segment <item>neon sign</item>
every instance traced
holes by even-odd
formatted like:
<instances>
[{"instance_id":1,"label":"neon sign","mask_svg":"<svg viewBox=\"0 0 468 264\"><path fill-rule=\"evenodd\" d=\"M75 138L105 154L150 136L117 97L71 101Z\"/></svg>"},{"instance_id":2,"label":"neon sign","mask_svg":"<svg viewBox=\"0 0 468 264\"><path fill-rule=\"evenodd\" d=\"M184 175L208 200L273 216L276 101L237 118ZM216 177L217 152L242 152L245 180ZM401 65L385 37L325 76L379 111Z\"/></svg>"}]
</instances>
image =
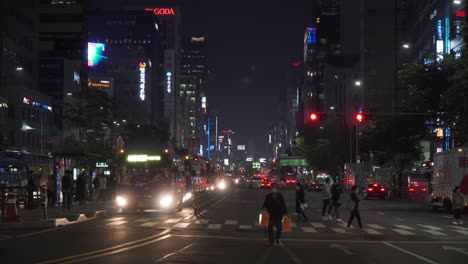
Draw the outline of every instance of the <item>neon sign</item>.
<instances>
[{"instance_id":1,"label":"neon sign","mask_svg":"<svg viewBox=\"0 0 468 264\"><path fill-rule=\"evenodd\" d=\"M436 30L437 34L437 40L442 40L443 38L443 33L442 20L437 20L437 26Z\"/></svg>"},{"instance_id":2,"label":"neon sign","mask_svg":"<svg viewBox=\"0 0 468 264\"><path fill-rule=\"evenodd\" d=\"M155 15L160 16L164 16L175 15L175 10L172 8L145 8L145 11L149 12L153 12Z\"/></svg>"},{"instance_id":3,"label":"neon sign","mask_svg":"<svg viewBox=\"0 0 468 264\"><path fill-rule=\"evenodd\" d=\"M127 161L130 162L138 162L155 161L159 161L161 160L161 156L150 156L146 155L142 154L144 155L130 155L127 157Z\"/></svg>"},{"instance_id":4,"label":"neon sign","mask_svg":"<svg viewBox=\"0 0 468 264\"><path fill-rule=\"evenodd\" d=\"M88 42L88 66L91 67L96 66L102 60L108 58L105 56L103 56L103 54L105 50L105 44L100 43L96 43Z\"/></svg>"},{"instance_id":5,"label":"neon sign","mask_svg":"<svg viewBox=\"0 0 468 264\"><path fill-rule=\"evenodd\" d=\"M465 10L460 10L462 11L457 11L456 13L456 17L460 17L463 18L467 15L466 14Z\"/></svg>"},{"instance_id":6,"label":"neon sign","mask_svg":"<svg viewBox=\"0 0 468 264\"><path fill-rule=\"evenodd\" d=\"M316 29L315 27L313 28L307 28L307 44L316 44L317 42Z\"/></svg>"},{"instance_id":7,"label":"neon sign","mask_svg":"<svg viewBox=\"0 0 468 264\"><path fill-rule=\"evenodd\" d=\"M143 102L145 99L145 74L146 64L145 62L141 62L139 63L140 75L140 86L139 84L140 92L140 98Z\"/></svg>"},{"instance_id":8,"label":"neon sign","mask_svg":"<svg viewBox=\"0 0 468 264\"><path fill-rule=\"evenodd\" d=\"M25 104L32 105L30 106L40 107L51 112L52 112L52 107L35 101L31 101L31 99L24 97L23 96L22 102Z\"/></svg>"},{"instance_id":9,"label":"neon sign","mask_svg":"<svg viewBox=\"0 0 468 264\"><path fill-rule=\"evenodd\" d=\"M171 72L167 72L166 75L166 89L168 93L171 93L172 78L172 74Z\"/></svg>"}]
</instances>

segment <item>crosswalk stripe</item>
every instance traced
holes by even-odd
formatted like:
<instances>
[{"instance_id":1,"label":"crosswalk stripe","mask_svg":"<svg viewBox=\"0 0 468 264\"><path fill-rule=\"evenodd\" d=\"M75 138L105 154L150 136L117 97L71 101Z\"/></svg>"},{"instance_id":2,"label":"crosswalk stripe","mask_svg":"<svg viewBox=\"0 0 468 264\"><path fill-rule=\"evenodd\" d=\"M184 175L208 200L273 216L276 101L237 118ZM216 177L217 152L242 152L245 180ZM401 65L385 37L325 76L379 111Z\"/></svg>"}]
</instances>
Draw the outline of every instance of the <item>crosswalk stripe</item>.
<instances>
[{"instance_id":1,"label":"crosswalk stripe","mask_svg":"<svg viewBox=\"0 0 468 264\"><path fill-rule=\"evenodd\" d=\"M112 226L116 226L121 225L125 223L127 223L127 221L114 221L109 223L108 223L105 225Z\"/></svg>"},{"instance_id":2,"label":"crosswalk stripe","mask_svg":"<svg viewBox=\"0 0 468 264\"><path fill-rule=\"evenodd\" d=\"M415 235L415 234L411 232L404 229L392 229L393 231L403 235Z\"/></svg>"},{"instance_id":3,"label":"crosswalk stripe","mask_svg":"<svg viewBox=\"0 0 468 264\"><path fill-rule=\"evenodd\" d=\"M367 226L371 227L373 229L381 229L379 230L384 229L385 229L385 228L379 225L375 224L367 224Z\"/></svg>"},{"instance_id":4,"label":"crosswalk stripe","mask_svg":"<svg viewBox=\"0 0 468 264\"><path fill-rule=\"evenodd\" d=\"M236 220L226 220L225 223L227 225L237 225L238 221Z\"/></svg>"},{"instance_id":5,"label":"crosswalk stripe","mask_svg":"<svg viewBox=\"0 0 468 264\"><path fill-rule=\"evenodd\" d=\"M380 232L374 229L363 229L369 234L377 235L382 234Z\"/></svg>"},{"instance_id":6,"label":"crosswalk stripe","mask_svg":"<svg viewBox=\"0 0 468 264\"><path fill-rule=\"evenodd\" d=\"M158 224L158 222L148 222L144 223L138 226L145 227L152 227Z\"/></svg>"},{"instance_id":7,"label":"crosswalk stripe","mask_svg":"<svg viewBox=\"0 0 468 264\"><path fill-rule=\"evenodd\" d=\"M208 224L209 220L207 219L200 219L196 221L195 224Z\"/></svg>"},{"instance_id":8,"label":"crosswalk stripe","mask_svg":"<svg viewBox=\"0 0 468 264\"><path fill-rule=\"evenodd\" d=\"M459 226L451 226L449 227L461 230L468 231L468 228L467 227Z\"/></svg>"},{"instance_id":9,"label":"crosswalk stripe","mask_svg":"<svg viewBox=\"0 0 468 264\"><path fill-rule=\"evenodd\" d=\"M350 233L350 232L343 228L333 228L331 229L337 233Z\"/></svg>"},{"instance_id":10,"label":"crosswalk stripe","mask_svg":"<svg viewBox=\"0 0 468 264\"><path fill-rule=\"evenodd\" d=\"M106 221L118 221L124 219L123 217L116 217L112 218L106 219Z\"/></svg>"},{"instance_id":11,"label":"crosswalk stripe","mask_svg":"<svg viewBox=\"0 0 468 264\"><path fill-rule=\"evenodd\" d=\"M189 223L178 223L174 225L173 228L186 228L191 224Z\"/></svg>"},{"instance_id":12,"label":"crosswalk stripe","mask_svg":"<svg viewBox=\"0 0 468 264\"><path fill-rule=\"evenodd\" d=\"M406 225L393 225L395 226L399 228L399 229L408 230L413 230L415 229L411 227Z\"/></svg>"},{"instance_id":13,"label":"crosswalk stripe","mask_svg":"<svg viewBox=\"0 0 468 264\"><path fill-rule=\"evenodd\" d=\"M242 230L248 229L252 229L252 226L250 225L239 225L239 229L244 229Z\"/></svg>"},{"instance_id":14,"label":"crosswalk stripe","mask_svg":"<svg viewBox=\"0 0 468 264\"><path fill-rule=\"evenodd\" d=\"M301 227L302 230L306 233L316 233L317 231L312 227Z\"/></svg>"},{"instance_id":15,"label":"crosswalk stripe","mask_svg":"<svg viewBox=\"0 0 468 264\"><path fill-rule=\"evenodd\" d=\"M447 236L447 234L441 232L436 230L422 230L425 232L429 233L433 235L442 236Z\"/></svg>"},{"instance_id":16,"label":"crosswalk stripe","mask_svg":"<svg viewBox=\"0 0 468 264\"><path fill-rule=\"evenodd\" d=\"M148 218L140 218L135 220L137 222L146 222L152 219Z\"/></svg>"},{"instance_id":17,"label":"crosswalk stripe","mask_svg":"<svg viewBox=\"0 0 468 264\"><path fill-rule=\"evenodd\" d=\"M180 221L182 219L178 218L180 219L169 219L164 222L166 223L176 223Z\"/></svg>"},{"instance_id":18,"label":"crosswalk stripe","mask_svg":"<svg viewBox=\"0 0 468 264\"><path fill-rule=\"evenodd\" d=\"M209 224L207 227L207 229L219 230L220 229L222 225L220 224Z\"/></svg>"},{"instance_id":19,"label":"crosswalk stripe","mask_svg":"<svg viewBox=\"0 0 468 264\"><path fill-rule=\"evenodd\" d=\"M428 225L424 225L418 224L419 226L432 230L442 230L444 229L434 226Z\"/></svg>"},{"instance_id":20,"label":"crosswalk stripe","mask_svg":"<svg viewBox=\"0 0 468 264\"><path fill-rule=\"evenodd\" d=\"M464 230L454 230L454 232L457 232L464 235L468 235L468 231Z\"/></svg>"},{"instance_id":21,"label":"crosswalk stripe","mask_svg":"<svg viewBox=\"0 0 468 264\"><path fill-rule=\"evenodd\" d=\"M341 223L338 225L344 227L342 228L347 228L347 223ZM356 228L354 226L350 226L351 230L352 229Z\"/></svg>"},{"instance_id":22,"label":"crosswalk stripe","mask_svg":"<svg viewBox=\"0 0 468 264\"><path fill-rule=\"evenodd\" d=\"M311 222L310 224L315 228L326 228L326 226L324 224L315 222Z\"/></svg>"}]
</instances>

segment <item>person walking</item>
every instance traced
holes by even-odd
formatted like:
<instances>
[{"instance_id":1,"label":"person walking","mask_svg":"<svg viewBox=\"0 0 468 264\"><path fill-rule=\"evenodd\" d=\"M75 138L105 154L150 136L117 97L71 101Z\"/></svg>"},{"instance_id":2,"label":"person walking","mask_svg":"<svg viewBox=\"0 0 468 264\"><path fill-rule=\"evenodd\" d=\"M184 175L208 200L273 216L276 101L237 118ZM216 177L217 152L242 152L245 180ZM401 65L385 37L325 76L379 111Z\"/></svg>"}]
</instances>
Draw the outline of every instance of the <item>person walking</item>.
<instances>
[{"instance_id":1,"label":"person walking","mask_svg":"<svg viewBox=\"0 0 468 264\"><path fill-rule=\"evenodd\" d=\"M64 175L62 178L62 184L63 204L63 208L67 208L70 209L72 205L73 184L72 174L72 170L66 170Z\"/></svg>"},{"instance_id":2,"label":"person walking","mask_svg":"<svg viewBox=\"0 0 468 264\"><path fill-rule=\"evenodd\" d=\"M99 185L100 189L99 194L99 200L106 201L107 201L107 179L105 175L104 174L100 174L102 175L99 178Z\"/></svg>"},{"instance_id":3,"label":"person walking","mask_svg":"<svg viewBox=\"0 0 468 264\"><path fill-rule=\"evenodd\" d=\"M80 173L77 179L76 184L76 196L79 203L79 205L84 205L86 200L86 181L84 173Z\"/></svg>"},{"instance_id":4,"label":"person walking","mask_svg":"<svg viewBox=\"0 0 468 264\"><path fill-rule=\"evenodd\" d=\"M46 186L47 186L47 196L48 204L51 206L55 205L56 197L56 192L55 194L56 188L55 178L54 175L49 175Z\"/></svg>"},{"instance_id":5,"label":"person walking","mask_svg":"<svg viewBox=\"0 0 468 264\"><path fill-rule=\"evenodd\" d=\"M326 178L325 180L325 184L323 186L321 190L322 199L323 201L322 216L322 220L328 220L329 218L328 214L326 214L327 212L327 210L330 204L331 199L330 182L330 178Z\"/></svg>"},{"instance_id":6,"label":"person walking","mask_svg":"<svg viewBox=\"0 0 468 264\"><path fill-rule=\"evenodd\" d=\"M301 183L297 183L296 188L296 211L298 215L298 219L300 222L301 218L301 215L304 219L303 220L304 222L308 222L308 219L306 215L305 214L304 210L306 202L305 201L305 192L303 187Z\"/></svg>"},{"instance_id":7,"label":"person walking","mask_svg":"<svg viewBox=\"0 0 468 264\"><path fill-rule=\"evenodd\" d=\"M355 185L351 188L351 191L350 198L352 205L350 209L351 210L350 214L350 217L348 223L347 228L351 228L350 227L355 217L357 219L359 227L362 231L362 226L361 217L358 208L360 200L359 196L358 195L358 187L359 186Z\"/></svg>"},{"instance_id":8,"label":"person walking","mask_svg":"<svg viewBox=\"0 0 468 264\"><path fill-rule=\"evenodd\" d=\"M94 189L93 190L93 199L96 203L97 202L99 201L100 189L100 176L98 175L96 175L92 182L93 184Z\"/></svg>"},{"instance_id":9,"label":"person walking","mask_svg":"<svg viewBox=\"0 0 468 264\"><path fill-rule=\"evenodd\" d=\"M337 184L333 184L331 188L331 207L330 205L328 212L330 222L333 218L332 216L335 215L336 219L336 221L341 222L339 211L341 205L341 201L340 186ZM334 211L331 210L334 209Z\"/></svg>"},{"instance_id":10,"label":"person walking","mask_svg":"<svg viewBox=\"0 0 468 264\"><path fill-rule=\"evenodd\" d=\"M454 215L454 219L453 224L457 225L458 224L463 224L462 216L464 205L464 196L461 192L459 186L455 186L452 196L452 207Z\"/></svg>"},{"instance_id":11,"label":"person walking","mask_svg":"<svg viewBox=\"0 0 468 264\"><path fill-rule=\"evenodd\" d=\"M272 191L266 196L263 205L263 210L266 210L269 214L268 234L270 246L274 244L274 243L279 244L279 240L281 236L282 226L282 221L283 217L287 214L287 211L285 201L282 195L278 191L278 186L275 182L272 186ZM276 229L276 233L273 235L273 227L277 228Z\"/></svg>"}]
</instances>

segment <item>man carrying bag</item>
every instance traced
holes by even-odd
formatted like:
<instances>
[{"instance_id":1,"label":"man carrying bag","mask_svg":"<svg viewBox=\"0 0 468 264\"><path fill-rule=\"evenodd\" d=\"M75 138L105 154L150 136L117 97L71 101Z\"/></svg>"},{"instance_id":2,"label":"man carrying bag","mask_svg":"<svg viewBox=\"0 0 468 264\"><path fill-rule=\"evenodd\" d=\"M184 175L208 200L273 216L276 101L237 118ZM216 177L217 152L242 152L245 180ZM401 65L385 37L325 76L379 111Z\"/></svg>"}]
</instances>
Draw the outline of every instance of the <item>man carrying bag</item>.
<instances>
[{"instance_id":1,"label":"man carrying bag","mask_svg":"<svg viewBox=\"0 0 468 264\"><path fill-rule=\"evenodd\" d=\"M263 209L269 213L269 217L268 232L270 246L274 244L274 242L279 245L279 240L281 235L282 227L282 222L283 218L287 213L285 201L282 195L278 191L278 184L272 184L272 191L267 195L263 204ZM276 233L273 235L273 227L277 228L276 229Z\"/></svg>"}]
</instances>

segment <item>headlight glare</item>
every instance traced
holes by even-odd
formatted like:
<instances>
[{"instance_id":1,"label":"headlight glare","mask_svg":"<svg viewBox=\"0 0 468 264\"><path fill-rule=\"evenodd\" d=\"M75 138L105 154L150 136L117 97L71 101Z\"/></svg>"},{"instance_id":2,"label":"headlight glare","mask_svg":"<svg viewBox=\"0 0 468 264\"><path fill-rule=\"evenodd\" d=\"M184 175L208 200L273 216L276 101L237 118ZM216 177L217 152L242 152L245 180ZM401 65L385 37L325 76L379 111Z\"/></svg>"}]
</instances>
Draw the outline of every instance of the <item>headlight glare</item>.
<instances>
[{"instance_id":1,"label":"headlight glare","mask_svg":"<svg viewBox=\"0 0 468 264\"><path fill-rule=\"evenodd\" d=\"M171 205L173 199L172 196L168 195L164 196L163 196L160 201L160 205L163 207L167 207Z\"/></svg>"},{"instance_id":2,"label":"headlight glare","mask_svg":"<svg viewBox=\"0 0 468 264\"><path fill-rule=\"evenodd\" d=\"M121 196L117 196L116 198L116 202L119 207L125 207L127 204L127 199Z\"/></svg>"}]
</instances>

